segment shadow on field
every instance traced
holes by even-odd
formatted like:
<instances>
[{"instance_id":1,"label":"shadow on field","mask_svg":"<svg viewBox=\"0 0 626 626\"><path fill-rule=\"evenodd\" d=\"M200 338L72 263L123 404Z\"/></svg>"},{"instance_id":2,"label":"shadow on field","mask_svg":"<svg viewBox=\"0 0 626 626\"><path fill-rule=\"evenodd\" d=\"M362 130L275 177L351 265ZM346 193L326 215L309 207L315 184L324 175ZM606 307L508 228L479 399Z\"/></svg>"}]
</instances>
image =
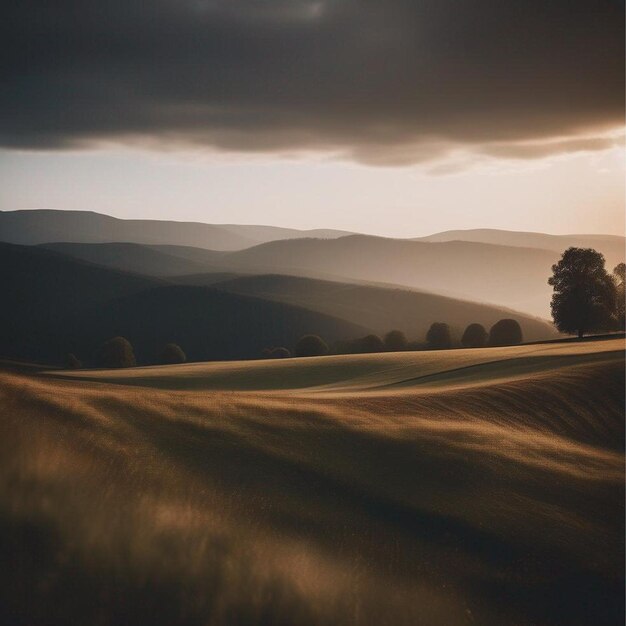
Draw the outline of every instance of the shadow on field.
<instances>
[{"instance_id":1,"label":"shadow on field","mask_svg":"<svg viewBox=\"0 0 626 626\"><path fill-rule=\"evenodd\" d=\"M44 379L20 372L0 376L0 564L0 623L12 626L118 625L193 626L314 626L342 624L353 626L435 626L480 625L613 626L624 620L623 360L611 359L559 367L530 377L431 392L315 394L176 392L118 385Z\"/></svg>"}]
</instances>

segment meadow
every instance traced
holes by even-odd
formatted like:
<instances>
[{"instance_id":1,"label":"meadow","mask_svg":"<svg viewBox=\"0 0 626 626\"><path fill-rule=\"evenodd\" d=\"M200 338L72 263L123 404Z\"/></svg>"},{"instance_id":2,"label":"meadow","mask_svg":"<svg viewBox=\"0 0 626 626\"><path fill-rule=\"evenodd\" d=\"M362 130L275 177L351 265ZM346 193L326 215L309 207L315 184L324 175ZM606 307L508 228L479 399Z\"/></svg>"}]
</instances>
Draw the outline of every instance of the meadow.
<instances>
[{"instance_id":1,"label":"meadow","mask_svg":"<svg viewBox=\"0 0 626 626\"><path fill-rule=\"evenodd\" d=\"M495 348L155 366L118 370L39 370L5 365L0 374L0 549L3 568L0 590L0 623L20 626L75 624L228 625L532 625L617 625L624 619L624 339L619 338Z\"/></svg>"}]
</instances>

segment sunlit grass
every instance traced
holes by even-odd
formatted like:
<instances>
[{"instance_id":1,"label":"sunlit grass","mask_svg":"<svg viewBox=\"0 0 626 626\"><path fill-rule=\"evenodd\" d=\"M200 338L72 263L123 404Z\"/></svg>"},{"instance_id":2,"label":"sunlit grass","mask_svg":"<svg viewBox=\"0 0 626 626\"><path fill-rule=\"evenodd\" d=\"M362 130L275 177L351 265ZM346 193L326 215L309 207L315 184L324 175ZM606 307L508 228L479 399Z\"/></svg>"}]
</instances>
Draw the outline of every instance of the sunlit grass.
<instances>
[{"instance_id":1,"label":"sunlit grass","mask_svg":"<svg viewBox=\"0 0 626 626\"><path fill-rule=\"evenodd\" d=\"M623 341L564 346L290 360L279 363L217 364L78 374L75 379L5 373L0 380L0 498L3 583L0 594L0 622L12 624L440 624L616 624L621 619L623 579ZM287 383L270 387L278 369ZM265 390L246 391L249 379Z\"/></svg>"}]
</instances>

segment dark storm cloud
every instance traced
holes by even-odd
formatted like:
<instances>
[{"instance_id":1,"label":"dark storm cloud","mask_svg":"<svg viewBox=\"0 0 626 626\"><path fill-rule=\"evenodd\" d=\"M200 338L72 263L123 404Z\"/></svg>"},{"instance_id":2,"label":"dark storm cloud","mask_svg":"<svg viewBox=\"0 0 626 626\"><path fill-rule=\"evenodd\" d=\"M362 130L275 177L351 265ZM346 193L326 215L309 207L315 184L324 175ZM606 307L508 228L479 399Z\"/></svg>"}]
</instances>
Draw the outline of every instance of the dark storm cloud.
<instances>
[{"instance_id":1,"label":"dark storm cloud","mask_svg":"<svg viewBox=\"0 0 626 626\"><path fill-rule=\"evenodd\" d=\"M619 125L623 122L624 86L623 3L610 0L189 0L32 1L10 2L0 27L3 63L0 103L0 143L6 147L57 148L103 140L189 142L231 149L260 150L319 148L348 152L360 159L373 162L425 160L455 144L478 145L555 137L586 129Z\"/></svg>"}]
</instances>

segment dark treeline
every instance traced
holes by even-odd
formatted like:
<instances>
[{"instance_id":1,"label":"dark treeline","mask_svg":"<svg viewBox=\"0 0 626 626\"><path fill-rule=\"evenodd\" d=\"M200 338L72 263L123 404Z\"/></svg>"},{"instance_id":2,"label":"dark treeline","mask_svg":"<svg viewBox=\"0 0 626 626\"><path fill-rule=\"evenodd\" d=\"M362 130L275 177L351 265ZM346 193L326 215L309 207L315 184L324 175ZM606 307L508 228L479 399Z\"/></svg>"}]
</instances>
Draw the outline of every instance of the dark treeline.
<instances>
[{"instance_id":1,"label":"dark treeline","mask_svg":"<svg viewBox=\"0 0 626 626\"><path fill-rule=\"evenodd\" d=\"M440 322L433 323L422 341L409 341L402 330L392 330L382 338L374 334L370 334L357 338L335 342L330 345L319 336L314 334L304 335L292 349L283 346L269 347L262 351L261 358L276 359L295 357L323 356L330 354L358 354L420 350L434 350L458 347L478 347L512 345L522 342L522 331L517 321L510 319L503 319L493 325L489 333L482 325L475 323L469 325L465 330L460 340L456 339L448 324ZM106 341L91 358L83 362L75 353L68 353L64 360L64 366L68 369L79 369L83 367L112 368L134 367L138 364L132 344L125 337L117 336ZM166 343L146 365L167 365L184 363L187 359L186 354L177 343Z\"/></svg>"},{"instance_id":2,"label":"dark treeline","mask_svg":"<svg viewBox=\"0 0 626 626\"><path fill-rule=\"evenodd\" d=\"M438 350L456 348L473 348L515 345L524 341L520 324L514 319L502 319L492 326L488 333L482 324L472 323L467 326L462 334L453 331L447 323L439 322L432 323L424 338L409 341L402 330L391 330L383 337L373 334L335 342L329 345L318 335L307 335L302 337L291 351L285 347L266 348L262 354L262 358L283 358L291 356L321 356L331 354L357 354L428 350Z\"/></svg>"},{"instance_id":3,"label":"dark treeline","mask_svg":"<svg viewBox=\"0 0 626 626\"><path fill-rule=\"evenodd\" d=\"M124 337L118 336L107 340L85 364L73 353L68 353L65 358L64 365L67 369L80 369L86 365L104 369L133 367L137 365L137 361L133 347L129 340ZM186 354L177 343L167 343L162 348L147 365L168 365L184 363L187 359Z\"/></svg>"}]
</instances>

